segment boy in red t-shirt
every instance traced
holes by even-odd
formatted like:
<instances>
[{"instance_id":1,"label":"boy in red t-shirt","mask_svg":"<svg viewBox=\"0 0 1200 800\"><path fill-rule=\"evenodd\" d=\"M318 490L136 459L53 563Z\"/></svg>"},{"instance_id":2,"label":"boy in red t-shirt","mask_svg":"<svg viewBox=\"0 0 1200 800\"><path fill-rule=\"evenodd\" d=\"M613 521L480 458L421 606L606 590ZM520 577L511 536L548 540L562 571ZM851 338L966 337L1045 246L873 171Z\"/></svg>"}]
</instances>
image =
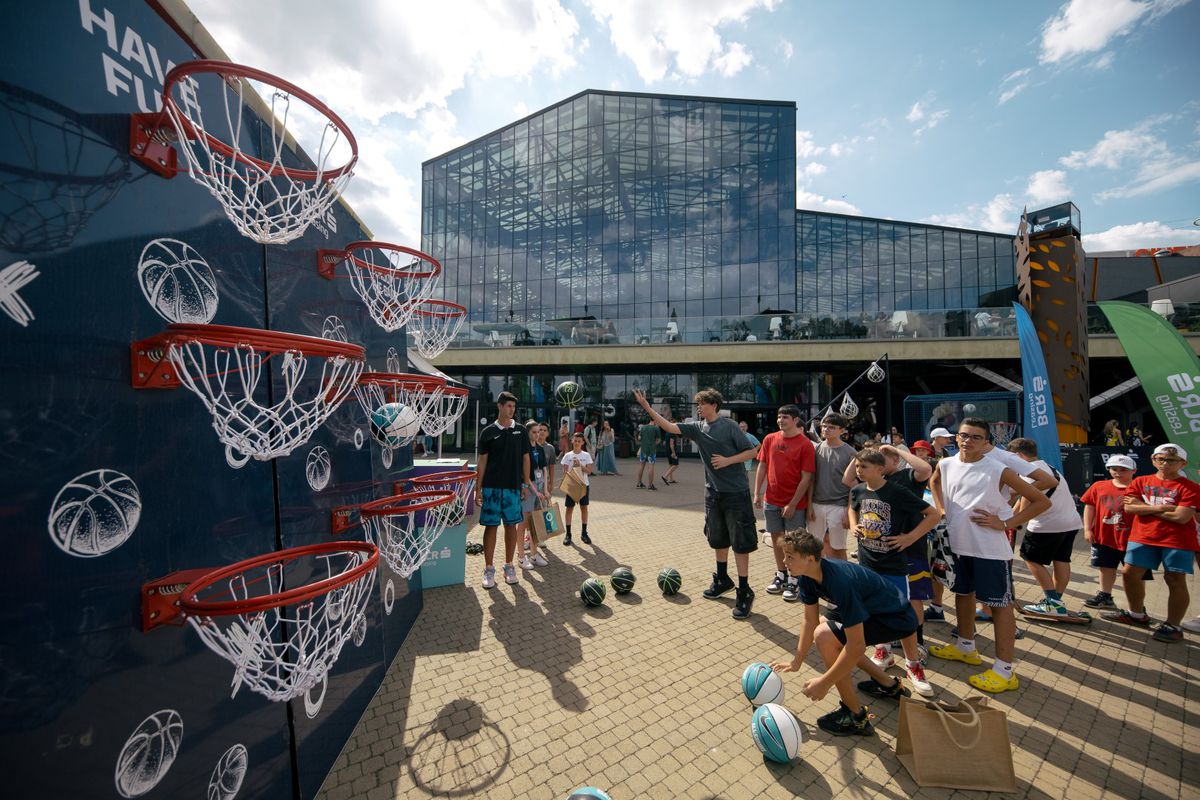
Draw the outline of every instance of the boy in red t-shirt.
<instances>
[{"instance_id":1,"label":"boy in red t-shirt","mask_svg":"<svg viewBox=\"0 0 1200 800\"><path fill-rule=\"evenodd\" d=\"M1081 498L1083 505L1083 530L1085 538L1091 545L1091 565L1099 570L1100 587L1096 595L1084 601L1085 606L1093 608L1116 609L1112 594L1117 569L1124 561L1132 518L1124 512L1123 498L1135 474L1135 463L1129 455L1118 454L1109 458L1105 466L1112 479L1098 481L1089 486Z\"/></svg>"},{"instance_id":2,"label":"boy in red t-shirt","mask_svg":"<svg viewBox=\"0 0 1200 800\"><path fill-rule=\"evenodd\" d=\"M808 492L815 470L815 447L803 433L801 413L798 406L789 404L779 408L777 416L779 431L768 434L760 445L753 494L755 507L763 508L766 531L771 535L776 565L776 575L766 590L769 594L782 594L784 601L793 602L799 599L799 578L789 578L784 562L783 535L785 531L804 527L807 518ZM765 508L763 501L765 488Z\"/></svg>"},{"instance_id":3,"label":"boy in red t-shirt","mask_svg":"<svg viewBox=\"0 0 1200 800\"><path fill-rule=\"evenodd\" d=\"M1159 445L1153 452L1152 460L1157 470L1156 475L1134 478L1123 499L1125 513L1135 516L1121 574L1129 609L1107 613L1102 616L1111 621L1144 626L1151 623L1144 610L1145 589L1141 579L1147 570L1162 566L1169 593L1167 620L1155 629L1153 639L1171 642L1182 640L1181 624L1190 600L1186 576L1192 574L1195 554L1200 548L1195 516L1200 503L1200 486L1180 474L1187 463L1187 452L1176 444Z\"/></svg>"}]
</instances>

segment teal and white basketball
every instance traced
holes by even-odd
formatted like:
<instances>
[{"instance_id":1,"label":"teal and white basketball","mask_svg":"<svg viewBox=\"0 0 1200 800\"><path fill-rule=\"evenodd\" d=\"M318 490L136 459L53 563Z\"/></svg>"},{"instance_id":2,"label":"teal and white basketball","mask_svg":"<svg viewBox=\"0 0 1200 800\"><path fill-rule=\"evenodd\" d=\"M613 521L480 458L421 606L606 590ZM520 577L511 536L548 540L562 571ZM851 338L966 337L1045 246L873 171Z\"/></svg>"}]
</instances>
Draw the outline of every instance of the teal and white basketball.
<instances>
[{"instance_id":1,"label":"teal and white basketball","mask_svg":"<svg viewBox=\"0 0 1200 800\"><path fill-rule=\"evenodd\" d=\"M613 587L616 594L626 594L632 590L636 581L635 577L631 569L627 567L619 567L613 571L610 577L610 582Z\"/></svg>"},{"instance_id":2,"label":"teal and white basketball","mask_svg":"<svg viewBox=\"0 0 1200 800\"><path fill-rule=\"evenodd\" d=\"M564 381L558 385L555 391L555 398L557 402L561 407L570 409L579 406L583 399L583 392L581 387L575 381Z\"/></svg>"},{"instance_id":3,"label":"teal and white basketball","mask_svg":"<svg viewBox=\"0 0 1200 800\"><path fill-rule=\"evenodd\" d=\"M802 739L802 729L793 714L782 705L767 703L756 709L752 714L751 733L756 745L766 758L774 762L786 764L797 757Z\"/></svg>"},{"instance_id":4,"label":"teal and white basketball","mask_svg":"<svg viewBox=\"0 0 1200 800\"><path fill-rule=\"evenodd\" d=\"M415 411L400 403L388 403L375 410L370 416L369 422L372 435L382 446L393 449L405 445L419 433L420 423Z\"/></svg>"},{"instance_id":5,"label":"teal and white basketball","mask_svg":"<svg viewBox=\"0 0 1200 800\"><path fill-rule=\"evenodd\" d=\"M581 787L573 791L566 800L611 800L610 796L605 792L597 788L588 786L589 787Z\"/></svg>"},{"instance_id":6,"label":"teal and white basketball","mask_svg":"<svg viewBox=\"0 0 1200 800\"><path fill-rule=\"evenodd\" d=\"M580 591L580 595L585 605L596 607L602 604L606 595L606 589L603 582L595 578L588 578L582 583Z\"/></svg>"},{"instance_id":7,"label":"teal and white basketball","mask_svg":"<svg viewBox=\"0 0 1200 800\"><path fill-rule=\"evenodd\" d=\"M784 696L784 687L782 679L770 666L762 662L756 662L749 665L745 670L742 677L742 691L754 706L759 706L769 703L782 703Z\"/></svg>"},{"instance_id":8,"label":"teal and white basketball","mask_svg":"<svg viewBox=\"0 0 1200 800\"><path fill-rule=\"evenodd\" d=\"M681 589L682 579L680 573L676 569L668 567L663 569L658 575L657 580L658 586L664 595L675 595Z\"/></svg>"}]
</instances>

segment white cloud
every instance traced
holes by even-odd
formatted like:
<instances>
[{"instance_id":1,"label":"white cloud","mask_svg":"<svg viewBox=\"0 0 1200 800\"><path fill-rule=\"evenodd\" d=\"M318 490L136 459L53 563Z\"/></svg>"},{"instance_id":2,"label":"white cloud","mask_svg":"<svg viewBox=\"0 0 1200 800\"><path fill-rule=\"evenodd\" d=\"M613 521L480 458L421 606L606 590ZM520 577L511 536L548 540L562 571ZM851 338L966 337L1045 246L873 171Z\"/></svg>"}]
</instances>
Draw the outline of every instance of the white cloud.
<instances>
[{"instance_id":1,"label":"white cloud","mask_svg":"<svg viewBox=\"0 0 1200 800\"><path fill-rule=\"evenodd\" d=\"M821 175L827 171L826 165L818 162L810 162L801 169L800 175L806 180Z\"/></svg>"},{"instance_id":2,"label":"white cloud","mask_svg":"<svg viewBox=\"0 0 1200 800\"><path fill-rule=\"evenodd\" d=\"M1167 247L1200 244L1200 228L1173 228L1156 220L1116 226L1105 231L1083 235L1082 240L1085 251L1094 252L1129 250L1154 247Z\"/></svg>"},{"instance_id":3,"label":"white cloud","mask_svg":"<svg viewBox=\"0 0 1200 800\"><path fill-rule=\"evenodd\" d=\"M920 100L919 102L914 103L907 115L906 118L909 122L914 123L918 122L923 119L925 115L924 105Z\"/></svg>"},{"instance_id":4,"label":"white cloud","mask_svg":"<svg viewBox=\"0 0 1200 800\"><path fill-rule=\"evenodd\" d=\"M612 43L618 52L632 61L640 77L649 84L660 81L673 72L690 79L699 77L713 69L726 76L735 74L751 62L751 57L743 44L735 43L726 44L717 30L732 23L743 23L751 12L760 9L772 11L780 0L659 0L653 4L634 0L584 0L595 18L608 27Z\"/></svg>"},{"instance_id":5,"label":"white cloud","mask_svg":"<svg viewBox=\"0 0 1200 800\"><path fill-rule=\"evenodd\" d=\"M798 188L796 201L797 209L810 210L820 210L846 214L861 215L861 210L856 206L844 200L833 200L812 192Z\"/></svg>"},{"instance_id":6,"label":"white cloud","mask_svg":"<svg viewBox=\"0 0 1200 800\"><path fill-rule=\"evenodd\" d=\"M794 45L788 39L781 39L778 48L782 56L785 63L789 63L794 55Z\"/></svg>"},{"instance_id":7,"label":"white cloud","mask_svg":"<svg viewBox=\"0 0 1200 800\"><path fill-rule=\"evenodd\" d=\"M1022 82L1002 91L997 104L1002 105L1010 101L1023 91L1029 86L1029 82Z\"/></svg>"},{"instance_id":8,"label":"white cloud","mask_svg":"<svg viewBox=\"0 0 1200 800\"><path fill-rule=\"evenodd\" d=\"M1115 53L1108 51L1103 54L1089 65L1092 69L1099 70L1105 70L1111 66L1115 59Z\"/></svg>"},{"instance_id":9,"label":"white cloud","mask_svg":"<svg viewBox=\"0 0 1200 800\"><path fill-rule=\"evenodd\" d=\"M950 111L943 109L931 113L925 121L925 124L914 130L914 136L919 137L928 131L936 127L949 116Z\"/></svg>"},{"instance_id":10,"label":"white cloud","mask_svg":"<svg viewBox=\"0 0 1200 800\"><path fill-rule=\"evenodd\" d=\"M397 165L406 161L399 138L382 129L373 129L368 133L360 136L360 151L363 155L356 169L355 176L346 194L346 199L355 211L368 224L377 239L403 244L420 246L420 205L418 181L401 172Z\"/></svg>"},{"instance_id":11,"label":"white cloud","mask_svg":"<svg viewBox=\"0 0 1200 800\"><path fill-rule=\"evenodd\" d=\"M1142 123L1132 129L1107 131L1101 139L1093 147L1086 151L1074 151L1058 160L1062 165L1072 169L1080 169L1102 166L1116 170L1129 161L1137 162L1148 159L1157 159L1168 157L1170 152L1166 144L1150 132L1154 124L1162 118L1157 118Z\"/></svg>"},{"instance_id":12,"label":"white cloud","mask_svg":"<svg viewBox=\"0 0 1200 800\"><path fill-rule=\"evenodd\" d=\"M1015 233L1019 222L1021 208L1010 193L999 193L986 203L969 205L965 211L929 216L923 221L947 226L1007 233Z\"/></svg>"},{"instance_id":13,"label":"white cloud","mask_svg":"<svg viewBox=\"0 0 1200 800\"><path fill-rule=\"evenodd\" d=\"M1037 207L1048 205L1068 199L1071 191L1066 182L1066 170L1042 170L1031 174L1026 191L1026 195L1030 205Z\"/></svg>"},{"instance_id":14,"label":"white cloud","mask_svg":"<svg viewBox=\"0 0 1200 800\"><path fill-rule=\"evenodd\" d=\"M917 126L913 132L914 137L919 137L928 131L936 127L948 117L950 113L948 109L931 110L936 101L936 95L931 91L926 97L914 103L905 117L908 122Z\"/></svg>"},{"instance_id":15,"label":"white cloud","mask_svg":"<svg viewBox=\"0 0 1200 800\"><path fill-rule=\"evenodd\" d=\"M826 147L814 144L812 131L798 130L796 134L796 151L797 159L801 159L810 158L822 155L826 152Z\"/></svg>"},{"instance_id":16,"label":"white cloud","mask_svg":"<svg viewBox=\"0 0 1200 800\"><path fill-rule=\"evenodd\" d=\"M1058 63L1078 56L1103 50L1114 38L1130 33L1141 22L1155 20L1189 1L1187 0L1076 0L1071 0L1043 24L1039 60L1043 64Z\"/></svg>"},{"instance_id":17,"label":"white cloud","mask_svg":"<svg viewBox=\"0 0 1200 800\"><path fill-rule=\"evenodd\" d=\"M1061 165L1077 170L1100 167L1114 170L1133 168L1133 173L1124 184L1100 192L1095 195L1097 203L1111 199L1134 197L1155 193L1200 180L1200 161L1178 154L1154 132L1155 128L1176 118L1167 114L1150 118L1129 129L1107 131L1095 145L1087 150L1075 151L1059 159Z\"/></svg>"},{"instance_id":18,"label":"white cloud","mask_svg":"<svg viewBox=\"0 0 1200 800\"><path fill-rule=\"evenodd\" d=\"M1099 192L1095 199L1100 202L1110 199L1135 197L1155 193L1200 180L1200 160L1188 162L1176 159L1145 164L1141 167L1133 180L1121 186Z\"/></svg>"},{"instance_id":19,"label":"white cloud","mask_svg":"<svg viewBox=\"0 0 1200 800\"><path fill-rule=\"evenodd\" d=\"M1030 85L1030 81L1026 77L1032 72L1032 68L1025 68L1012 72L1003 78L1000 85L1002 89L998 102L999 105L1003 105L1011 100L1023 91Z\"/></svg>"},{"instance_id":20,"label":"white cloud","mask_svg":"<svg viewBox=\"0 0 1200 800\"><path fill-rule=\"evenodd\" d=\"M524 101L519 101L514 104L512 111L515 119L521 119L529 115L530 111L527 105Z\"/></svg>"}]
</instances>

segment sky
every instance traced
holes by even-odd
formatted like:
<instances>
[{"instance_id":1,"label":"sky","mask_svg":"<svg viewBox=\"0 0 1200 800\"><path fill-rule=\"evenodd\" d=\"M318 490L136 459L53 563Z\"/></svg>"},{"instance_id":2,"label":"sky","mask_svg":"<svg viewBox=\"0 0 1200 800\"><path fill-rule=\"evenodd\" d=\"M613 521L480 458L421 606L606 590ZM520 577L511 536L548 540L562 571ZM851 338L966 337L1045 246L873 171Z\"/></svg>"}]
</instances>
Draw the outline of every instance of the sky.
<instances>
[{"instance_id":1,"label":"sky","mask_svg":"<svg viewBox=\"0 0 1200 800\"><path fill-rule=\"evenodd\" d=\"M1200 244L1200 0L1070 0L1064 4L1012 0L1003 3L895 2L824 3L790 0L440 0L436 2L276 0L190 0L188 5L233 60L272 71L317 95L348 122L359 142L360 161L345 197L379 240L420 246L420 163L586 89L791 101L797 102L797 207L1014 233L1021 211L1071 199L1081 210L1085 249L1093 251Z\"/></svg>"}]
</instances>

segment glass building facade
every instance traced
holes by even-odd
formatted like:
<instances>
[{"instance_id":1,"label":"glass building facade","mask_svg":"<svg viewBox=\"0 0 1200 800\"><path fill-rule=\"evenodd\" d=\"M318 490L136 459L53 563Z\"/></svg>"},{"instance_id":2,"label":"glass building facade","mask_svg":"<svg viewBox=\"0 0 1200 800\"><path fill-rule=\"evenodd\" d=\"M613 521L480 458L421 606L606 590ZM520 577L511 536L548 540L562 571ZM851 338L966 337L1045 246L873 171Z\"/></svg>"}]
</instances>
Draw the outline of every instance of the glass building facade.
<instances>
[{"instance_id":1,"label":"glass building facade","mask_svg":"<svg viewBox=\"0 0 1200 800\"><path fill-rule=\"evenodd\" d=\"M587 91L423 164L423 249L443 262L443 297L468 307L468 322L527 325L553 319L590 316L611 320L755 314L764 309L793 308L796 295L795 104Z\"/></svg>"}]
</instances>

